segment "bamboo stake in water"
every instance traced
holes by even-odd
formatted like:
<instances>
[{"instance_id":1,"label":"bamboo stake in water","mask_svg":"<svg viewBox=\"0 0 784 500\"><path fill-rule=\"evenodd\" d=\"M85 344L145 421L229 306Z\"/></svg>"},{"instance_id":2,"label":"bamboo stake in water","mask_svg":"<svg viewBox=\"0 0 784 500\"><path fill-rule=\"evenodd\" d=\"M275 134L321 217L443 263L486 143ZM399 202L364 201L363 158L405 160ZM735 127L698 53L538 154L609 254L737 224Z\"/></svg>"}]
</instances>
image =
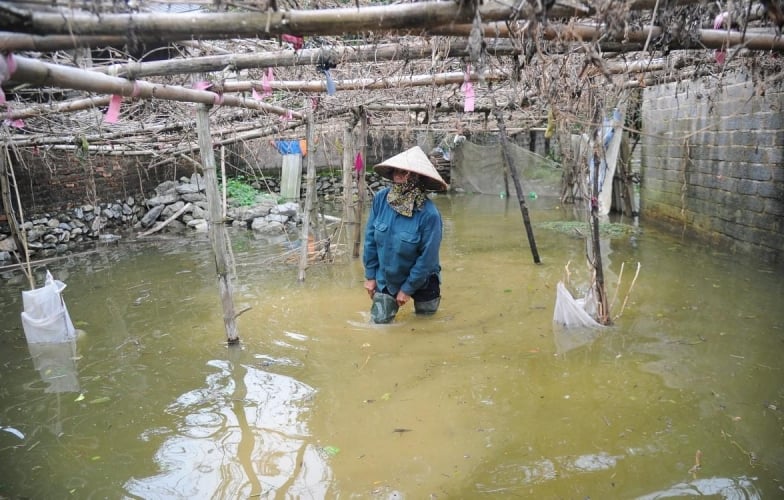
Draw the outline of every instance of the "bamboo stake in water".
<instances>
[{"instance_id":1,"label":"bamboo stake in water","mask_svg":"<svg viewBox=\"0 0 784 500\"><path fill-rule=\"evenodd\" d=\"M227 259L228 249L225 221L221 215L220 198L217 185L216 166L209 127L209 118L207 106L200 105L197 110L197 126L198 138L205 180L205 188L209 210L209 235L215 260L219 289L223 310L223 317L227 338L227 342L231 345L240 343L232 294L232 290Z\"/></svg>"}]
</instances>

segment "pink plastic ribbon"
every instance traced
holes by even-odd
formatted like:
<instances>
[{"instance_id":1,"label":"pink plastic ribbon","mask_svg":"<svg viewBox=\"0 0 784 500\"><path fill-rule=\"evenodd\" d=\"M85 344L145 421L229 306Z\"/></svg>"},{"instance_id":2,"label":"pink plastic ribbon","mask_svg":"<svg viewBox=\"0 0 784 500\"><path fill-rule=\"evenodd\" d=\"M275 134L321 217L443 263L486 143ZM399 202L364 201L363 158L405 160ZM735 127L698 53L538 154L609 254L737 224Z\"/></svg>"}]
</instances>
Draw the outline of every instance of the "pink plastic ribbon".
<instances>
[{"instance_id":1,"label":"pink plastic ribbon","mask_svg":"<svg viewBox=\"0 0 784 500\"><path fill-rule=\"evenodd\" d=\"M267 72L267 74L263 76L262 81L262 88L264 97L272 95L272 89L271 84L274 80L274 74L272 68L270 67Z\"/></svg>"},{"instance_id":2,"label":"pink plastic ribbon","mask_svg":"<svg viewBox=\"0 0 784 500\"><path fill-rule=\"evenodd\" d=\"M120 109L122 101L122 96L117 94L113 94L110 99L109 105L104 118L105 122L114 124L118 121Z\"/></svg>"},{"instance_id":3,"label":"pink plastic ribbon","mask_svg":"<svg viewBox=\"0 0 784 500\"><path fill-rule=\"evenodd\" d=\"M4 93L2 89L2 83L9 80L15 71L16 69L16 62L14 58L12 53L8 53L4 58L0 59L0 104L6 104L6 98Z\"/></svg>"},{"instance_id":4,"label":"pink plastic ribbon","mask_svg":"<svg viewBox=\"0 0 784 500\"><path fill-rule=\"evenodd\" d=\"M17 65L12 53L8 53L5 58L6 61L6 65L8 69L9 76L14 75L12 74L16 71Z\"/></svg>"},{"instance_id":5,"label":"pink plastic ribbon","mask_svg":"<svg viewBox=\"0 0 784 500\"><path fill-rule=\"evenodd\" d=\"M464 93L464 112L473 112L475 105L475 95L472 83L467 81L462 84L461 89Z\"/></svg>"},{"instance_id":6,"label":"pink plastic ribbon","mask_svg":"<svg viewBox=\"0 0 784 500\"><path fill-rule=\"evenodd\" d=\"M470 81L470 76L471 68L470 64L466 66L466 70L464 76L464 82L461 86L461 90L463 91L464 95L464 112L473 112L475 104L475 95L472 83Z\"/></svg>"},{"instance_id":7,"label":"pink plastic ribbon","mask_svg":"<svg viewBox=\"0 0 784 500\"><path fill-rule=\"evenodd\" d=\"M713 24L714 29L720 29L724 22L725 16L729 13L725 12L724 12L717 15L714 20L714 26Z\"/></svg>"},{"instance_id":8,"label":"pink plastic ribbon","mask_svg":"<svg viewBox=\"0 0 784 500\"><path fill-rule=\"evenodd\" d=\"M11 127L21 129L23 128L25 124L23 120L21 119L16 119L12 120L8 119L4 121L4 123Z\"/></svg>"},{"instance_id":9,"label":"pink plastic ribbon","mask_svg":"<svg viewBox=\"0 0 784 500\"><path fill-rule=\"evenodd\" d=\"M262 96L258 94L258 93L255 88L252 88L252 96L254 100L260 101L262 100Z\"/></svg>"},{"instance_id":10,"label":"pink plastic ribbon","mask_svg":"<svg viewBox=\"0 0 784 500\"><path fill-rule=\"evenodd\" d=\"M198 81L193 83L192 88L198 90L205 90L211 87L212 85L210 82L206 81Z\"/></svg>"},{"instance_id":11,"label":"pink plastic ribbon","mask_svg":"<svg viewBox=\"0 0 784 500\"><path fill-rule=\"evenodd\" d=\"M295 51L301 49L304 43L304 38L299 36L287 34L281 35L282 40L292 44Z\"/></svg>"},{"instance_id":12,"label":"pink plastic ribbon","mask_svg":"<svg viewBox=\"0 0 784 500\"><path fill-rule=\"evenodd\" d=\"M364 164L362 156L360 152L358 152L355 158L354 167L355 172L359 174L360 173L361 173L364 168Z\"/></svg>"},{"instance_id":13,"label":"pink plastic ribbon","mask_svg":"<svg viewBox=\"0 0 784 500\"><path fill-rule=\"evenodd\" d=\"M728 16L728 12L724 12L719 14L715 17L713 25L714 29L720 29L724 23L726 16ZM715 61L720 65L724 64L726 56L726 52L723 50L715 50L714 55Z\"/></svg>"}]
</instances>

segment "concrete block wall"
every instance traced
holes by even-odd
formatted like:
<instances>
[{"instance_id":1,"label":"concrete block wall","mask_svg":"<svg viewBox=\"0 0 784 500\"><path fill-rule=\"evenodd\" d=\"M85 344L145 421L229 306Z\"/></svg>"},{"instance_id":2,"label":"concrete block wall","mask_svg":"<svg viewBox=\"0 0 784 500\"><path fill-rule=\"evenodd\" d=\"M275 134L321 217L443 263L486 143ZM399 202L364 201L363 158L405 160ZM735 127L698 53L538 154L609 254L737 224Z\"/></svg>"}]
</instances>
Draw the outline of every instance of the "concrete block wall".
<instances>
[{"instance_id":1,"label":"concrete block wall","mask_svg":"<svg viewBox=\"0 0 784 500\"><path fill-rule=\"evenodd\" d=\"M720 81L716 78L705 78L691 82L672 83L645 89L642 110L643 133L641 141L640 168L642 179L640 195L642 220L666 226L679 234L705 241L727 251L746 254L765 263L784 264L784 85L753 81L750 75L740 72L727 75Z\"/></svg>"}]
</instances>

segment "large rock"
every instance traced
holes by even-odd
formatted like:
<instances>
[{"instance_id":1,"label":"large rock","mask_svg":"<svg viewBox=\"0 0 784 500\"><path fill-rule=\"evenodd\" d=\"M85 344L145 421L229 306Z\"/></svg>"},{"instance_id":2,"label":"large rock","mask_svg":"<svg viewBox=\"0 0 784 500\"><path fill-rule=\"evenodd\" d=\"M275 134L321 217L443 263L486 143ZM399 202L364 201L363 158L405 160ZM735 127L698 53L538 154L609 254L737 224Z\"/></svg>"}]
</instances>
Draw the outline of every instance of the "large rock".
<instances>
[{"instance_id":1,"label":"large rock","mask_svg":"<svg viewBox=\"0 0 784 500\"><path fill-rule=\"evenodd\" d=\"M176 190L177 185L177 181L165 181L158 185L155 189L156 195L161 196L159 195L167 194L172 192Z\"/></svg>"},{"instance_id":2,"label":"large rock","mask_svg":"<svg viewBox=\"0 0 784 500\"><path fill-rule=\"evenodd\" d=\"M288 202L286 203L277 205L276 207L272 209L271 213L283 215L288 217L292 217L296 216L299 210L299 206L298 203L292 202Z\"/></svg>"},{"instance_id":3,"label":"large rock","mask_svg":"<svg viewBox=\"0 0 784 500\"><path fill-rule=\"evenodd\" d=\"M16 244L14 238L8 237L0 240L0 251L9 252L16 251Z\"/></svg>"},{"instance_id":4,"label":"large rock","mask_svg":"<svg viewBox=\"0 0 784 500\"><path fill-rule=\"evenodd\" d=\"M199 193L201 190L199 186L189 183L185 184L181 184L176 187L176 192L180 194L180 195L189 194Z\"/></svg>"},{"instance_id":5,"label":"large rock","mask_svg":"<svg viewBox=\"0 0 784 500\"><path fill-rule=\"evenodd\" d=\"M270 213L272 206L265 204L248 207L240 207L233 209L231 209L229 214L232 219L247 222L249 222L257 218L264 217Z\"/></svg>"},{"instance_id":6,"label":"large rock","mask_svg":"<svg viewBox=\"0 0 784 500\"><path fill-rule=\"evenodd\" d=\"M265 234L275 233L279 234L285 231L283 223L272 221L268 221L263 218L258 218L254 219L251 225L251 229L254 231Z\"/></svg>"},{"instance_id":7,"label":"large rock","mask_svg":"<svg viewBox=\"0 0 784 500\"><path fill-rule=\"evenodd\" d=\"M208 231L208 222L204 219L193 219L187 223L187 226L194 229L196 232L205 233Z\"/></svg>"},{"instance_id":8,"label":"large rock","mask_svg":"<svg viewBox=\"0 0 784 500\"><path fill-rule=\"evenodd\" d=\"M179 195L175 192L167 194L161 195L151 198L146 201L147 206L152 207L174 203L179 201Z\"/></svg>"},{"instance_id":9,"label":"large rock","mask_svg":"<svg viewBox=\"0 0 784 500\"><path fill-rule=\"evenodd\" d=\"M173 215L185 206L185 203L182 201L178 201L166 206L162 212L161 215L162 218L167 219Z\"/></svg>"},{"instance_id":10,"label":"large rock","mask_svg":"<svg viewBox=\"0 0 784 500\"><path fill-rule=\"evenodd\" d=\"M145 214L140 222L142 226L146 228L151 226L158 218L165 207L165 205L158 205L154 206Z\"/></svg>"}]
</instances>

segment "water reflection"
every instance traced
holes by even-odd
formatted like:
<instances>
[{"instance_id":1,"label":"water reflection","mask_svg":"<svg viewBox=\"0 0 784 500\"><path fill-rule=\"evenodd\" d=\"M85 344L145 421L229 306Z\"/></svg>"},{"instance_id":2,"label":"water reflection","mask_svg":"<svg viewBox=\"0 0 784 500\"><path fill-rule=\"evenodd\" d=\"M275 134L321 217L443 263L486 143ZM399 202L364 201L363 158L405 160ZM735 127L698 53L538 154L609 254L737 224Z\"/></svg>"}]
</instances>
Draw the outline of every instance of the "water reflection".
<instances>
[{"instance_id":1,"label":"water reflection","mask_svg":"<svg viewBox=\"0 0 784 500\"><path fill-rule=\"evenodd\" d=\"M308 269L305 283L296 282L296 264L286 263L284 243L256 240L244 230L231 234L238 268L236 303L251 308L239 318L241 349L227 349L212 259L206 238L133 242L59 260L51 270L69 283L65 295L74 324L88 333L77 342L79 356L57 352L58 371L34 363L19 321L25 280L13 275L0 285L0 463L0 496L10 498L392 498L473 498L491 493L499 498L620 498L686 496L698 491L715 496L780 497L784 467L784 388L782 384L783 274L647 228L632 243L627 236L602 240L608 292L621 305L638 261L643 269L622 317L599 334L571 331L562 338L552 326L556 288L571 260L573 291L582 292L589 281L585 242L579 235L538 227L537 222L568 220L579 215L543 197L528 202L542 265L533 265L516 202L489 197L437 197L444 219L442 308L436 316L421 319L405 309L393 325L370 325L361 263L350 259ZM697 449L706 457L696 477L690 473ZM80 392L52 392L75 387Z\"/></svg>"},{"instance_id":2,"label":"water reflection","mask_svg":"<svg viewBox=\"0 0 784 500\"><path fill-rule=\"evenodd\" d=\"M77 357L76 350L76 339L69 342L55 343L29 343L28 347L34 367L38 372L45 385L44 393L80 392L80 385L78 380L76 362Z\"/></svg>"},{"instance_id":3,"label":"water reflection","mask_svg":"<svg viewBox=\"0 0 784 500\"><path fill-rule=\"evenodd\" d=\"M175 429L157 430L155 434L167 436L154 456L162 472L150 477L133 479L124 484L128 494L141 498L245 498L257 496L274 497L280 492L303 498L324 498L331 474L323 451L309 442L307 419L315 389L291 377L270 372L255 366L214 359L207 364L216 371L207 377L205 386L183 394L165 410L180 422ZM266 357L264 364L277 364L277 360Z\"/></svg>"},{"instance_id":4,"label":"water reflection","mask_svg":"<svg viewBox=\"0 0 784 500\"><path fill-rule=\"evenodd\" d=\"M731 478L713 477L715 478L698 479L688 482L676 484L667 489L638 497L638 500L655 500L669 498L700 497L711 496L729 500L757 500L763 498L751 480L745 477L737 478Z\"/></svg>"}]
</instances>

